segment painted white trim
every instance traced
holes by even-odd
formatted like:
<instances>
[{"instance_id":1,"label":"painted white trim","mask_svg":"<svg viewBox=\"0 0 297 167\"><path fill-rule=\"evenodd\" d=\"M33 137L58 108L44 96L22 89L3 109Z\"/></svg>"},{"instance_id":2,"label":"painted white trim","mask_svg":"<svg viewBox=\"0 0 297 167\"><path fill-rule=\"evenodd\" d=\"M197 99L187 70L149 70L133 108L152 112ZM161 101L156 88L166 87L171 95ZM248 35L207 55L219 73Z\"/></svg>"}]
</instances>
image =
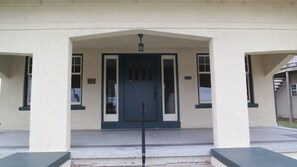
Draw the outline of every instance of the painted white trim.
<instances>
[{"instance_id":1,"label":"painted white trim","mask_svg":"<svg viewBox=\"0 0 297 167\"><path fill-rule=\"evenodd\" d=\"M290 87L291 96L294 97L295 97L297 96L293 94L293 92L297 92L297 84L295 83L293 84L291 84ZM293 86L295 86L294 90L293 87Z\"/></svg>"},{"instance_id":2,"label":"painted white trim","mask_svg":"<svg viewBox=\"0 0 297 167\"><path fill-rule=\"evenodd\" d=\"M119 94L118 90L119 80L119 64L118 55L108 55L104 56L104 81L103 86L104 84L104 91L103 89L104 95L104 102L103 107L104 105L103 112L104 113L103 116L104 122L118 122L119 120ZM110 59L116 60L116 85L115 89L116 105L116 114L106 114L106 80L106 64L107 60L111 60Z\"/></svg>"},{"instance_id":3,"label":"painted white trim","mask_svg":"<svg viewBox=\"0 0 297 167\"><path fill-rule=\"evenodd\" d=\"M72 58L71 69L71 77L75 75L80 76L80 88L81 92L80 93L80 97L79 102L72 102L72 92L71 93L71 105L82 105L82 96L83 80L83 66L82 62L83 64L83 59L82 54L77 55L73 54L71 60ZM79 58L80 64L79 63L80 71L81 72L73 72L72 69L74 67L79 66L72 61L76 58ZM72 90L72 85L70 89L71 89L71 92Z\"/></svg>"},{"instance_id":4,"label":"painted white trim","mask_svg":"<svg viewBox=\"0 0 297 167\"><path fill-rule=\"evenodd\" d=\"M209 74L211 78L211 74L210 69L207 73L206 71L201 72L199 69L200 62L199 61L199 57L209 57L209 54L197 54L196 58L197 64L197 74L198 90L198 100L199 104L211 104L212 102L212 97L209 103L209 101L202 101L201 99L200 92L201 90L200 91L201 79L200 74Z\"/></svg>"},{"instance_id":5,"label":"painted white trim","mask_svg":"<svg viewBox=\"0 0 297 167\"><path fill-rule=\"evenodd\" d=\"M178 121L178 117L177 102L177 89L176 66L176 59L175 55L162 55L161 58L161 64L162 82L162 105L163 121ZM164 64L163 61L165 60L173 60L174 74L174 88L175 94L174 92L175 104L175 113L166 114L165 111L165 95L164 90L165 92L164 77L164 67L163 69Z\"/></svg>"}]
</instances>

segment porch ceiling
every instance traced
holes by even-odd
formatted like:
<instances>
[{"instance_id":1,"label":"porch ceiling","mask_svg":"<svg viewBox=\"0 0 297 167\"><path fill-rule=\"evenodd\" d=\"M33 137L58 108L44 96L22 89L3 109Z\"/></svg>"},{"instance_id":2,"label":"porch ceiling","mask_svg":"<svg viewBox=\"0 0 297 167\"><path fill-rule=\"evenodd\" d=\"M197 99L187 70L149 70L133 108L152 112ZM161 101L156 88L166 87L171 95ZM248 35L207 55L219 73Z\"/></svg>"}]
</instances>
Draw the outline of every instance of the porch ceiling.
<instances>
[{"instance_id":1,"label":"porch ceiling","mask_svg":"<svg viewBox=\"0 0 297 167\"><path fill-rule=\"evenodd\" d=\"M113 47L120 48L135 48L139 42L139 39L136 33L133 35L128 35L115 37L103 38L93 39L81 41L77 41L73 42L73 47L76 48L115 48ZM159 36L149 35L144 34L143 41L144 44L146 48L177 48L175 47L184 48L182 47L191 48L195 48L208 47L208 41L202 41L186 39L175 38Z\"/></svg>"}]
</instances>

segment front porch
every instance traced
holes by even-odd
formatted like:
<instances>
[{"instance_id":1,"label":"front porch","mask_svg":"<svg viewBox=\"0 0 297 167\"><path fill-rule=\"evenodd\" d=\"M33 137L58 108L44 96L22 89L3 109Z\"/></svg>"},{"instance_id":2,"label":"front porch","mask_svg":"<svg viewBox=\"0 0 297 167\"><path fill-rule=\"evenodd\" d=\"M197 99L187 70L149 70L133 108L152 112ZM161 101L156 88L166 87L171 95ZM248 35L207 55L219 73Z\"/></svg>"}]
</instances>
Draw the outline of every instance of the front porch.
<instances>
[{"instance_id":1,"label":"front porch","mask_svg":"<svg viewBox=\"0 0 297 167\"><path fill-rule=\"evenodd\" d=\"M117 159L125 159L125 162L129 163L128 159L141 162L141 131L137 130L73 130L71 136L71 158L78 161L89 159L108 159L112 158ZM181 157L186 158L190 161L201 161L205 162L210 160L210 149L214 148L213 143L213 134L212 129L206 128L208 129L148 129L146 133L147 153L147 158L156 158L163 159L173 158L177 159ZM280 153L285 154L297 152L297 130L278 127L274 128L262 127L257 128L250 128L251 139L251 146L256 147L261 147ZM0 158L17 152L27 152L29 149L29 131L2 131L0 134Z\"/></svg>"}]
</instances>

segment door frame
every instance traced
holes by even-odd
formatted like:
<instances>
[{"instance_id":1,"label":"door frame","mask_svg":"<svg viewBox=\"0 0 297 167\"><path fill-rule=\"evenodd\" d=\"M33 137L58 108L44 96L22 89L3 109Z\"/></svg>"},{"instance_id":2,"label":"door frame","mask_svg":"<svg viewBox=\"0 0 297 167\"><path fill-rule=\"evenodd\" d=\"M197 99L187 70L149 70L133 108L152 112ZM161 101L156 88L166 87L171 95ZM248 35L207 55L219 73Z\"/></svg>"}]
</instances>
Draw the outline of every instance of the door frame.
<instances>
[{"instance_id":1,"label":"door frame","mask_svg":"<svg viewBox=\"0 0 297 167\"><path fill-rule=\"evenodd\" d=\"M160 99L161 105L161 111L159 111L158 115L161 114L161 120L157 122L146 122L146 127L149 128L180 128L180 107L179 102L180 104L179 95L179 88L178 65L178 58L177 53L102 53L102 63L101 61L102 69L102 74L101 79L102 77L101 92L101 115L102 113L101 120L101 129L113 129L134 128L138 128L138 126L139 122L123 122L123 120L121 120L121 112L120 114L121 109L120 108L122 104L120 104L120 89L121 77L119 76L121 68L120 61L120 56L131 55L160 55L160 62L161 70L159 75L161 76L161 95L160 93L161 101ZM107 56L117 56L117 65L118 63L117 70L118 84L117 88L118 96L117 103L118 101L118 108L117 112L118 118L117 120L113 119L110 120L106 119L105 108L105 79L106 81L105 74L105 61ZM161 57L167 57L169 56L174 56L175 74L175 80L176 100L175 98L176 104L175 108L176 110L176 114L177 120L169 119L164 120L164 102L163 75L163 58Z\"/></svg>"}]
</instances>

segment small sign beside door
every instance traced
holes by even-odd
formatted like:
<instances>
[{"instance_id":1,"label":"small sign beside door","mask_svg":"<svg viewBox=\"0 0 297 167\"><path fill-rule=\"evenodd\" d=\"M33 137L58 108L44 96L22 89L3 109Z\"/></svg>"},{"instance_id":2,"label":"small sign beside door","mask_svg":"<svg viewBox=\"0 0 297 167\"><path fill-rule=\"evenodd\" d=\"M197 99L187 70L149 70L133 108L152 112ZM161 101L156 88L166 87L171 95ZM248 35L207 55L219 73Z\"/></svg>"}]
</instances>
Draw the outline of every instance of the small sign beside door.
<instances>
[{"instance_id":1,"label":"small sign beside door","mask_svg":"<svg viewBox=\"0 0 297 167\"><path fill-rule=\"evenodd\" d=\"M87 81L88 84L96 84L96 79L94 78L88 78Z\"/></svg>"}]
</instances>

